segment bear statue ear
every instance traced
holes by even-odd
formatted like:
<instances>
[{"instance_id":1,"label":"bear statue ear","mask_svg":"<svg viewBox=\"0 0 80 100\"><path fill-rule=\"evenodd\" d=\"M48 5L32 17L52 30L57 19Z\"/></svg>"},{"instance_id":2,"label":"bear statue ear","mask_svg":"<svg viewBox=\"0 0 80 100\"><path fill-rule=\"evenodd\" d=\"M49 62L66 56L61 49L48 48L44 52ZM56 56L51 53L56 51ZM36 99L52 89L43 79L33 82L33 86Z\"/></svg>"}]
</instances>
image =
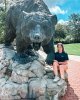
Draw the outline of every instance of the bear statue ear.
<instances>
[{"instance_id":1,"label":"bear statue ear","mask_svg":"<svg viewBox=\"0 0 80 100\"><path fill-rule=\"evenodd\" d=\"M57 16L55 15L51 15L51 20L54 25L58 24L57 23Z\"/></svg>"},{"instance_id":2,"label":"bear statue ear","mask_svg":"<svg viewBox=\"0 0 80 100\"><path fill-rule=\"evenodd\" d=\"M29 20L27 19L31 18L31 16L32 16L36 13L28 13L24 11L22 11L22 16L21 14L22 18L22 19Z\"/></svg>"},{"instance_id":3,"label":"bear statue ear","mask_svg":"<svg viewBox=\"0 0 80 100\"><path fill-rule=\"evenodd\" d=\"M35 15L35 13L28 13L24 11L22 11L22 15L23 15L25 19L29 18L33 15Z\"/></svg>"},{"instance_id":4,"label":"bear statue ear","mask_svg":"<svg viewBox=\"0 0 80 100\"><path fill-rule=\"evenodd\" d=\"M31 14L24 11L22 11L23 15L26 15L26 17L30 15Z\"/></svg>"},{"instance_id":5,"label":"bear statue ear","mask_svg":"<svg viewBox=\"0 0 80 100\"><path fill-rule=\"evenodd\" d=\"M30 14L24 11L21 12L24 14L28 15Z\"/></svg>"}]
</instances>

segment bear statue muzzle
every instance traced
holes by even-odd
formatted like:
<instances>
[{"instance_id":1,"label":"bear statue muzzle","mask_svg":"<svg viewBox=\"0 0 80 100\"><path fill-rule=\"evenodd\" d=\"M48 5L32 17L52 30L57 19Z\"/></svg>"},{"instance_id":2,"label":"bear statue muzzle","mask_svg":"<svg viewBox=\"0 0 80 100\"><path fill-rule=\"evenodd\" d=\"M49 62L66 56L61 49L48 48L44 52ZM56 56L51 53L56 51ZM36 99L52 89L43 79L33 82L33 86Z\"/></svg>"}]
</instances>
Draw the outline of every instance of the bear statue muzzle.
<instances>
[{"instance_id":1,"label":"bear statue muzzle","mask_svg":"<svg viewBox=\"0 0 80 100\"><path fill-rule=\"evenodd\" d=\"M33 45L34 50L36 50L36 51L40 49L42 41L40 34L36 34L35 33L34 38L35 42L34 40Z\"/></svg>"},{"instance_id":2,"label":"bear statue muzzle","mask_svg":"<svg viewBox=\"0 0 80 100\"><path fill-rule=\"evenodd\" d=\"M42 30L41 27L38 23L35 28L32 30L31 29L30 35L30 39L33 45L34 50L39 50L43 41L45 37L43 33L42 34Z\"/></svg>"},{"instance_id":3,"label":"bear statue muzzle","mask_svg":"<svg viewBox=\"0 0 80 100\"><path fill-rule=\"evenodd\" d=\"M37 33L34 37L35 40L38 41L41 39L40 35L38 34Z\"/></svg>"}]
</instances>

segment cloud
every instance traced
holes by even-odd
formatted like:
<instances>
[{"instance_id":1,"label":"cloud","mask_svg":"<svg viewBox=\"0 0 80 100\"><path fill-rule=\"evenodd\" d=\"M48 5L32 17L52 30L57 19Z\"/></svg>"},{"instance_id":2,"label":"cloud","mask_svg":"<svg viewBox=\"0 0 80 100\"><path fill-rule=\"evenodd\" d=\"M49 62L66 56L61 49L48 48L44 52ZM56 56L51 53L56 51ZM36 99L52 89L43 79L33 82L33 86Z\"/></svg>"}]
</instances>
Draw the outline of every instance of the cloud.
<instances>
[{"instance_id":1,"label":"cloud","mask_svg":"<svg viewBox=\"0 0 80 100\"><path fill-rule=\"evenodd\" d=\"M61 18L58 22L58 24L67 25L68 23L69 22L62 19Z\"/></svg>"},{"instance_id":2,"label":"cloud","mask_svg":"<svg viewBox=\"0 0 80 100\"><path fill-rule=\"evenodd\" d=\"M42 0L50 7L54 5L59 5L57 4L61 5L65 3L67 1L65 0Z\"/></svg>"},{"instance_id":3,"label":"cloud","mask_svg":"<svg viewBox=\"0 0 80 100\"><path fill-rule=\"evenodd\" d=\"M50 7L50 12L56 14L66 14L67 13L67 9L66 11L61 9L59 6L55 6L51 8Z\"/></svg>"}]
</instances>

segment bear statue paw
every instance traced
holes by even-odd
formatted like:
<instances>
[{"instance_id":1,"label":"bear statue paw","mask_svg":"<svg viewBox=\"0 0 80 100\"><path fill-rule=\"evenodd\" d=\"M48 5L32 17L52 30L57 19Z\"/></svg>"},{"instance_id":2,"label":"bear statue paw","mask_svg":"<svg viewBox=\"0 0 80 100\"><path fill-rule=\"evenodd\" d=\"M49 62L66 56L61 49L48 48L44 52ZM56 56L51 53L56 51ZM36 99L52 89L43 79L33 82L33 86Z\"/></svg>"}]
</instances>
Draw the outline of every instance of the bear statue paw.
<instances>
[{"instance_id":1,"label":"bear statue paw","mask_svg":"<svg viewBox=\"0 0 80 100\"><path fill-rule=\"evenodd\" d=\"M14 57L13 56L13 60L19 62L17 63L25 64L33 61L34 60L38 59L38 56L37 55L33 56L29 55L25 53L16 53Z\"/></svg>"}]
</instances>

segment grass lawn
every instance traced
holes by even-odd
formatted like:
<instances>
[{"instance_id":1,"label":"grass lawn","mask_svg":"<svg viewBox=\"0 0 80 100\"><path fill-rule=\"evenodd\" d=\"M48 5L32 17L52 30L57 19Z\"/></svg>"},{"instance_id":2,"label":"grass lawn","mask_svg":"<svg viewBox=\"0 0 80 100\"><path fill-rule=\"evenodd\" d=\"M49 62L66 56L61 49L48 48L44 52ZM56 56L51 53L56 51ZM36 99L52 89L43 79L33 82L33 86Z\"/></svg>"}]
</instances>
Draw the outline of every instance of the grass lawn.
<instances>
[{"instance_id":1,"label":"grass lawn","mask_svg":"<svg viewBox=\"0 0 80 100\"><path fill-rule=\"evenodd\" d=\"M72 44L64 44L64 46L65 52L66 52L71 55L76 55L80 56L80 43L74 43ZM55 48L56 50L56 47Z\"/></svg>"}]
</instances>

